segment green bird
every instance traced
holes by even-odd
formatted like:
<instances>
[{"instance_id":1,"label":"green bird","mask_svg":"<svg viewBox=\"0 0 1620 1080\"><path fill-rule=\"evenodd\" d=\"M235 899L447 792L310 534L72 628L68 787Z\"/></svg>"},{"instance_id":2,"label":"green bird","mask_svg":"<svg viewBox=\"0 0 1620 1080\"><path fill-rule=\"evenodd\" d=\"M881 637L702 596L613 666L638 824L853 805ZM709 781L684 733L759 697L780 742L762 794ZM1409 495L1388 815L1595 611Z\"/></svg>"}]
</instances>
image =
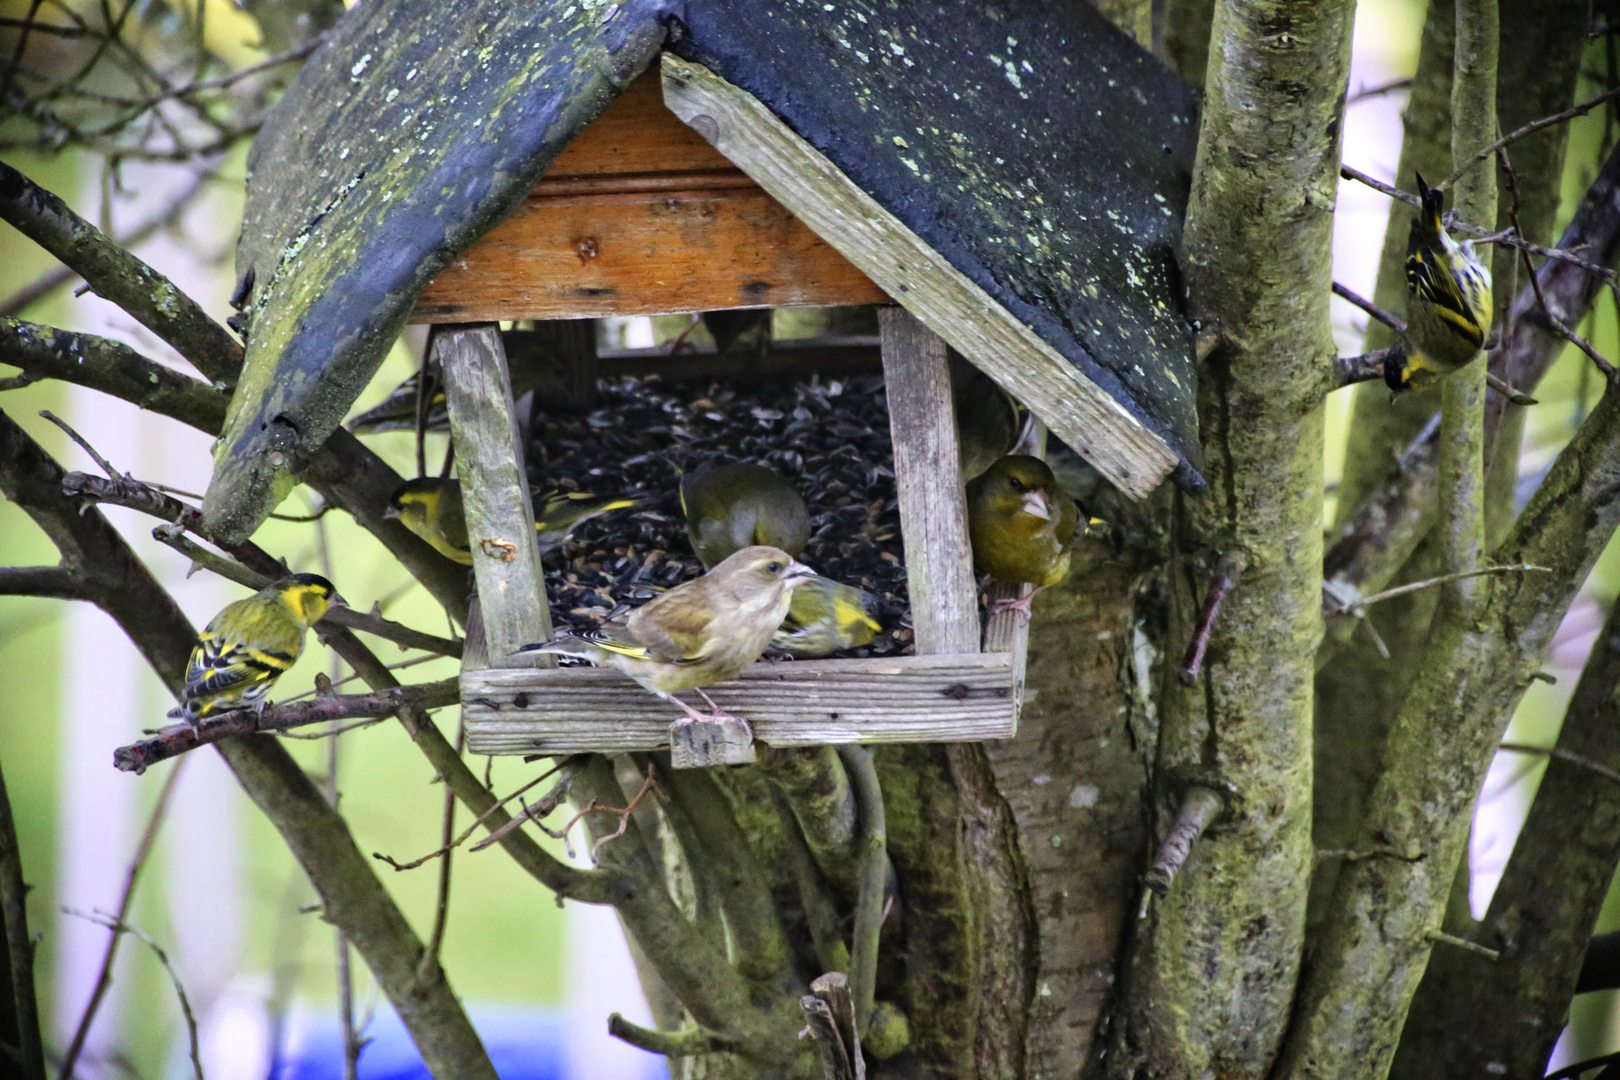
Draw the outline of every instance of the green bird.
<instances>
[{"instance_id":1,"label":"green bird","mask_svg":"<svg viewBox=\"0 0 1620 1080\"><path fill-rule=\"evenodd\" d=\"M205 718L237 709L264 707L266 696L277 679L296 662L303 649L306 630L325 615L330 607L345 605L330 581L320 575L301 573L288 577L224 607L207 625L190 655L181 704L167 714L194 724Z\"/></svg>"},{"instance_id":2,"label":"green bird","mask_svg":"<svg viewBox=\"0 0 1620 1080\"><path fill-rule=\"evenodd\" d=\"M1016 401L992 379L954 352L951 357L953 406L958 430L959 454L964 482L982 474L997 460L1010 452L1019 438L1023 425L1023 411Z\"/></svg>"},{"instance_id":3,"label":"green bird","mask_svg":"<svg viewBox=\"0 0 1620 1080\"><path fill-rule=\"evenodd\" d=\"M473 560L465 521L464 505L459 481L451 478L424 477L406 481L394 494L384 517L397 520L445 556L463 565L471 565ZM536 511L535 526L541 552L546 553L560 545L572 530L585 520L611 511L640 505L645 499L636 495L599 496L580 492L559 492L545 496Z\"/></svg>"},{"instance_id":4,"label":"green bird","mask_svg":"<svg viewBox=\"0 0 1620 1080\"><path fill-rule=\"evenodd\" d=\"M792 483L766 466L738 463L700 468L682 475L679 488L680 501L693 551L708 570L742 548L755 545L776 547L795 557L802 553L810 537L809 514L803 499Z\"/></svg>"},{"instance_id":5,"label":"green bird","mask_svg":"<svg viewBox=\"0 0 1620 1080\"><path fill-rule=\"evenodd\" d=\"M1061 490L1051 469L1040 459L1026 455L1008 455L995 462L987 471L967 485L969 529L975 569L1002 582L1033 584L1037 589L1022 600L1001 602L1003 608L1016 608L1028 614L1034 594L1062 580L1070 569L1070 553L1081 517L1077 505Z\"/></svg>"},{"instance_id":6,"label":"green bird","mask_svg":"<svg viewBox=\"0 0 1620 1080\"><path fill-rule=\"evenodd\" d=\"M793 591L788 615L771 638L772 647L799 658L825 657L835 652L869 644L881 627L876 617L876 598L866 591L818 576L802 584Z\"/></svg>"},{"instance_id":7,"label":"green bird","mask_svg":"<svg viewBox=\"0 0 1620 1080\"><path fill-rule=\"evenodd\" d=\"M594 665L617 668L649 691L683 709L685 721L709 719L674 695L680 690L696 690L731 679L761 656L788 611L792 592L817 578L814 572L777 547L749 546L736 552L702 576L672 588L618 620L607 621L595 630L559 632L551 641L522 647L519 652L535 651L586 659ZM727 715L715 707L712 715Z\"/></svg>"}]
</instances>

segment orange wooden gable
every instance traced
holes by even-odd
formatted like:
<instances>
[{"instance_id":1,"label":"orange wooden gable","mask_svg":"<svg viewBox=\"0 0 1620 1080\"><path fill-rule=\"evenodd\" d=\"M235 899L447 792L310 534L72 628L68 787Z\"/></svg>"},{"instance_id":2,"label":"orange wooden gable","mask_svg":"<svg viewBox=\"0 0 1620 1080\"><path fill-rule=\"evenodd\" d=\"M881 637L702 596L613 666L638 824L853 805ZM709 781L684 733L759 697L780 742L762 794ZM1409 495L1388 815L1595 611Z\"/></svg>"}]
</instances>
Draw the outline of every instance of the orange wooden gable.
<instances>
[{"instance_id":1,"label":"orange wooden gable","mask_svg":"<svg viewBox=\"0 0 1620 1080\"><path fill-rule=\"evenodd\" d=\"M886 294L665 107L656 65L634 83L559 156L520 208L466 251L426 286L411 321L454 323L676 313L741 308L887 303Z\"/></svg>"}]
</instances>

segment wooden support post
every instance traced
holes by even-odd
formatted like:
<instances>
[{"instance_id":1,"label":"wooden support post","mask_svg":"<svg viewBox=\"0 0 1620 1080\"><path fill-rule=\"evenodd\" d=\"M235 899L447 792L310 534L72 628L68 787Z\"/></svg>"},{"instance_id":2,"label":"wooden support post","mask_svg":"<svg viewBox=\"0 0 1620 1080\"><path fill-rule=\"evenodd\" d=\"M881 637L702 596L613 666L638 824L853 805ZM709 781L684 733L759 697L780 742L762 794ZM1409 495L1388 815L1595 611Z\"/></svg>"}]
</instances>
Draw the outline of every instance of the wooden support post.
<instances>
[{"instance_id":1,"label":"wooden support post","mask_svg":"<svg viewBox=\"0 0 1620 1080\"><path fill-rule=\"evenodd\" d=\"M991 582L987 597L990 608L984 631L983 652L988 653L1008 652L1013 660L1014 724L1020 714L1024 695L1026 661L1030 619L1016 611L995 611L997 600L1018 600L1033 592L1033 585ZM1011 452L1028 454L1045 459L1047 430L1038 419L1031 418L1031 423Z\"/></svg>"},{"instance_id":2,"label":"wooden support post","mask_svg":"<svg viewBox=\"0 0 1620 1080\"><path fill-rule=\"evenodd\" d=\"M671 723L668 730L672 769L698 768L751 763L756 762L756 752L750 727L738 718L722 717L711 720L699 721L684 719Z\"/></svg>"},{"instance_id":3,"label":"wooden support post","mask_svg":"<svg viewBox=\"0 0 1620 1080\"><path fill-rule=\"evenodd\" d=\"M886 307L879 309L882 354L916 650L919 655L979 652L979 623L946 343L902 307Z\"/></svg>"},{"instance_id":4,"label":"wooden support post","mask_svg":"<svg viewBox=\"0 0 1620 1080\"><path fill-rule=\"evenodd\" d=\"M493 323L449 328L435 337L446 386L447 404L482 615L489 665L497 668L552 666L552 657L541 654L511 655L522 645L547 640L551 629L528 486L505 353L498 329Z\"/></svg>"},{"instance_id":5,"label":"wooden support post","mask_svg":"<svg viewBox=\"0 0 1620 1080\"><path fill-rule=\"evenodd\" d=\"M513 330L501 333L510 368L527 369L535 409L579 413L587 412L597 407L596 382L598 374L598 360L596 320L592 319L539 321L532 331Z\"/></svg>"}]
</instances>

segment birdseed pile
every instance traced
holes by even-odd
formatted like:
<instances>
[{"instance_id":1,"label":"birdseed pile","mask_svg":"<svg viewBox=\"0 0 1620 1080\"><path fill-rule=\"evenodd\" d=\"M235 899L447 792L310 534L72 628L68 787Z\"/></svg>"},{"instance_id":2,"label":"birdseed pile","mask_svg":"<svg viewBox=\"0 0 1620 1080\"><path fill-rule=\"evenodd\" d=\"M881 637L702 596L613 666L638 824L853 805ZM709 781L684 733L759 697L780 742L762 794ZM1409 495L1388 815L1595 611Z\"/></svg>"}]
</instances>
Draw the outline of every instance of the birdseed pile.
<instances>
[{"instance_id":1,"label":"birdseed pile","mask_svg":"<svg viewBox=\"0 0 1620 1080\"><path fill-rule=\"evenodd\" d=\"M876 597L882 629L869 645L837 655L861 657L908 654L913 651L887 411L881 375L864 375L805 384L736 387L725 383L666 384L656 376L603 382L600 408L586 416L538 414L529 442L528 467L532 491L636 492L650 497L644 505L582 522L566 543L543 558L555 627L591 628L622 603L636 604L703 572L688 542L677 493L679 474L713 463L745 461L767 465L795 483L809 508L812 536L800 559L828 578L863 588Z\"/></svg>"}]
</instances>

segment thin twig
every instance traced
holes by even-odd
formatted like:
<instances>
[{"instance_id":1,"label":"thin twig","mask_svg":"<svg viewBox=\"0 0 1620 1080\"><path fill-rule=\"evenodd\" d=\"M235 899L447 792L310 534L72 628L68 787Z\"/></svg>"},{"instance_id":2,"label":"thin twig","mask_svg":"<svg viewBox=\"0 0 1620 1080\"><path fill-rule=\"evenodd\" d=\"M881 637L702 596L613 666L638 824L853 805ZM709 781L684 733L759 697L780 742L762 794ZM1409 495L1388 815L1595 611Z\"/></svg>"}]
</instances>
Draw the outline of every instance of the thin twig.
<instances>
[{"instance_id":1,"label":"thin twig","mask_svg":"<svg viewBox=\"0 0 1620 1080\"><path fill-rule=\"evenodd\" d=\"M1620 785L1620 772L1590 759L1558 747L1546 747L1514 742L1503 742L1498 745L1499 750L1515 753L1546 756L1567 762L1587 770L1612 782Z\"/></svg>"},{"instance_id":2,"label":"thin twig","mask_svg":"<svg viewBox=\"0 0 1620 1080\"><path fill-rule=\"evenodd\" d=\"M1409 77L1396 80L1358 91L1347 98L1346 105L1352 105L1368 99L1410 89L1415 81Z\"/></svg>"},{"instance_id":3,"label":"thin twig","mask_svg":"<svg viewBox=\"0 0 1620 1080\"><path fill-rule=\"evenodd\" d=\"M184 987L165 950L143 931L120 918L114 919L99 913L86 913L63 907L64 913L104 926L113 931L115 936L126 933L145 943L152 951L168 975L176 994L188 1032L190 1057L194 1071L195 1080L205 1080L200 1057L197 1023Z\"/></svg>"},{"instance_id":4,"label":"thin twig","mask_svg":"<svg viewBox=\"0 0 1620 1080\"><path fill-rule=\"evenodd\" d=\"M1194 844L1225 806L1221 794L1207 787L1193 785L1184 795L1175 820L1160 847L1155 861L1144 877L1144 883L1151 892L1161 898L1167 895L1169 887L1188 857Z\"/></svg>"},{"instance_id":5,"label":"thin twig","mask_svg":"<svg viewBox=\"0 0 1620 1080\"><path fill-rule=\"evenodd\" d=\"M616 1012L609 1015L608 1030L610 1035L647 1052L673 1058L728 1051L736 1045L723 1035L700 1027L674 1032L655 1031L637 1025Z\"/></svg>"},{"instance_id":6,"label":"thin twig","mask_svg":"<svg viewBox=\"0 0 1620 1080\"><path fill-rule=\"evenodd\" d=\"M66 422L48 410L41 410L39 415L55 425L68 435L70 439L80 446L111 479L116 480L121 478L119 471L73 428Z\"/></svg>"},{"instance_id":7,"label":"thin twig","mask_svg":"<svg viewBox=\"0 0 1620 1080\"><path fill-rule=\"evenodd\" d=\"M1332 293L1338 296L1364 311L1378 321L1392 328L1398 333L1405 333L1407 329L1405 321L1384 309L1372 301L1361 296L1335 280L1332 284Z\"/></svg>"},{"instance_id":8,"label":"thin twig","mask_svg":"<svg viewBox=\"0 0 1620 1080\"><path fill-rule=\"evenodd\" d=\"M1550 568L1528 564L1512 564L1514 565L1495 566L1437 576L1384 590L1356 600L1341 604L1334 609L1334 613L1349 613L1356 614L1372 604L1431 587L1473 577L1518 572L1552 572Z\"/></svg>"},{"instance_id":9,"label":"thin twig","mask_svg":"<svg viewBox=\"0 0 1620 1080\"><path fill-rule=\"evenodd\" d=\"M15 817L4 780L0 776L0 938L10 976L0 986L16 1033L16 1046L4 1046L15 1080L46 1080L46 1062L42 1039L35 974L35 942L28 929L27 908L28 886L24 878L21 850L17 838Z\"/></svg>"},{"instance_id":10,"label":"thin twig","mask_svg":"<svg viewBox=\"0 0 1620 1080\"><path fill-rule=\"evenodd\" d=\"M1234 550L1223 555L1217 566L1215 575L1196 616L1193 636L1188 645L1179 674L1180 681L1188 687L1197 683L1213 629L1225 599L1238 582L1247 564L1247 556L1239 550Z\"/></svg>"},{"instance_id":11,"label":"thin twig","mask_svg":"<svg viewBox=\"0 0 1620 1080\"><path fill-rule=\"evenodd\" d=\"M438 966L438 960L443 941L447 920L451 882L452 846L457 798L446 784L441 835L441 846L444 853L440 864L434 923L427 947L418 966L419 979L429 978ZM464 719L458 723L455 750L458 755L463 753L465 745L465 726Z\"/></svg>"},{"instance_id":12,"label":"thin twig","mask_svg":"<svg viewBox=\"0 0 1620 1080\"><path fill-rule=\"evenodd\" d=\"M1620 88L1605 91L1588 100L1563 111L1526 124L1482 148L1456 168L1438 187L1449 188L1467 170L1512 143L1541 130L1586 114L1598 106L1620 96Z\"/></svg>"},{"instance_id":13,"label":"thin twig","mask_svg":"<svg viewBox=\"0 0 1620 1080\"><path fill-rule=\"evenodd\" d=\"M1501 955L1500 951L1483 946L1469 940L1439 931L1432 931L1428 936L1430 941L1460 948L1494 961L1500 959Z\"/></svg>"},{"instance_id":14,"label":"thin twig","mask_svg":"<svg viewBox=\"0 0 1620 1080\"><path fill-rule=\"evenodd\" d=\"M483 823L510 802L575 761L571 756L510 794L496 801L476 818L465 830L450 843L413 861L402 863L379 853L374 853L373 857L386 863L397 871L414 869L466 842ZM553 811L565 800L574 776L569 772L535 806L525 806L523 813L492 832L490 839L491 843L498 841L532 815L536 821ZM485 845L481 845L473 850L481 850Z\"/></svg>"},{"instance_id":15,"label":"thin twig","mask_svg":"<svg viewBox=\"0 0 1620 1080\"><path fill-rule=\"evenodd\" d=\"M137 883L166 817L171 798L183 765L183 761L177 763L165 779L150 813L126 873L115 920L118 927L122 927L129 913ZM114 928L105 949L91 996L82 1013L63 1059L60 1075L63 1080L71 1080L93 1023L112 981L112 972L123 930Z\"/></svg>"}]
</instances>

